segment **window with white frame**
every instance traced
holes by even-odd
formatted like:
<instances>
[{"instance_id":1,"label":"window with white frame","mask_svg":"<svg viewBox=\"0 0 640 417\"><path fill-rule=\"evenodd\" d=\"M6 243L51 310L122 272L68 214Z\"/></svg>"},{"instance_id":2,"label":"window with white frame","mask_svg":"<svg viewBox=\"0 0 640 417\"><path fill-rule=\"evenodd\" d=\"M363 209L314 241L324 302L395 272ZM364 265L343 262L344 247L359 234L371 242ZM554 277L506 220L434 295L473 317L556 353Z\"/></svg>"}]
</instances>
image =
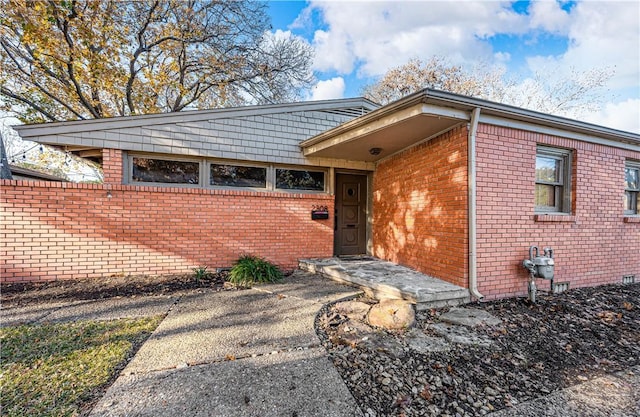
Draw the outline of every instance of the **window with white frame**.
<instances>
[{"instance_id":1,"label":"window with white frame","mask_svg":"<svg viewBox=\"0 0 640 417\"><path fill-rule=\"evenodd\" d=\"M635 215L640 214L638 208L638 197L640 193L640 162L627 161L625 165L625 197L624 214L631 215Z\"/></svg>"},{"instance_id":2,"label":"window with white frame","mask_svg":"<svg viewBox=\"0 0 640 417\"><path fill-rule=\"evenodd\" d=\"M535 211L542 213L560 213L567 214L571 212L571 151L569 150L542 146L537 146L535 173L536 171L535 194Z\"/></svg>"}]
</instances>

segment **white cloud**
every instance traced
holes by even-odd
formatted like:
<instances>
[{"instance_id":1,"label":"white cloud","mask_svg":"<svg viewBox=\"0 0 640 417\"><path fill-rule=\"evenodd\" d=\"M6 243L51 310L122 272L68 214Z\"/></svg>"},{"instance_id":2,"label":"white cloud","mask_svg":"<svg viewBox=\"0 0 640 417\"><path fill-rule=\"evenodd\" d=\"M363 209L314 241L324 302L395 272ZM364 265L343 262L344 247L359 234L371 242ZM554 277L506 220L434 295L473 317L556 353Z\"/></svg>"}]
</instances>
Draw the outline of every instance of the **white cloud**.
<instances>
[{"instance_id":1,"label":"white cloud","mask_svg":"<svg viewBox=\"0 0 640 417\"><path fill-rule=\"evenodd\" d=\"M331 79L319 81L312 89L310 100L319 100L338 99L344 97L345 85L345 80L341 77L336 77Z\"/></svg>"},{"instance_id":2,"label":"white cloud","mask_svg":"<svg viewBox=\"0 0 640 417\"><path fill-rule=\"evenodd\" d=\"M317 31L312 42L316 50L315 69L321 71L335 71L341 74L349 74L356 68L361 76L381 75L390 68L401 64L414 57L447 56L452 62L460 63L490 56L492 52L490 46L484 39L498 32L520 32L527 29L526 18L514 12L508 2L465 2L461 3L439 2L397 2L379 1L357 2L313 2L309 7L319 11L327 26L325 30Z\"/></svg>"},{"instance_id":3,"label":"white cloud","mask_svg":"<svg viewBox=\"0 0 640 417\"><path fill-rule=\"evenodd\" d=\"M596 124L630 132L640 133L640 99L630 99L616 103L608 103L600 113L593 114L585 117L584 121L590 122Z\"/></svg>"},{"instance_id":4,"label":"white cloud","mask_svg":"<svg viewBox=\"0 0 640 417\"><path fill-rule=\"evenodd\" d=\"M615 68L615 74L609 84L609 88L616 89L634 88L632 95L637 96L640 82L640 2L621 2L587 1L577 3L568 15L567 32L569 39L569 46L565 53L557 57L531 57L528 62L531 68L536 70L553 62L560 68L574 67L579 70L609 66Z\"/></svg>"},{"instance_id":5,"label":"white cloud","mask_svg":"<svg viewBox=\"0 0 640 417\"><path fill-rule=\"evenodd\" d=\"M539 28L549 32L556 33L566 34L570 21L570 17L568 12L562 9L561 4L555 1L541 0L543 1L538 0L531 3L528 10L530 17L530 26L533 28Z\"/></svg>"},{"instance_id":6,"label":"white cloud","mask_svg":"<svg viewBox=\"0 0 640 417\"><path fill-rule=\"evenodd\" d=\"M351 1L347 2L312 0L294 24L305 25L316 19L322 22L322 28L316 31L312 43L316 52L314 70L343 75L355 75L359 78L368 78L382 75L389 69L400 65L415 57L427 59L434 55L446 57L449 63L473 66L479 62L491 62L507 68L507 76L527 76L531 74L519 74L522 51L526 54L526 42L545 42L549 39L565 49L548 56L525 56L529 69L556 79L568 78L574 70L579 72L606 67L614 69L615 74L603 90L609 91L604 101L609 103L601 112L591 118L592 122L627 130L638 131L638 102L640 94L640 4L636 1L578 1L564 11L565 1L534 0L529 6L526 14L514 12L511 1L461 1L457 2L437 1ZM325 90L344 91L333 78L319 83L312 95L319 98ZM494 48L495 35L507 35L511 41ZM522 42L521 49L507 49L519 35ZM518 73L509 73L510 65ZM339 95L334 92L328 95L334 97Z\"/></svg>"}]
</instances>

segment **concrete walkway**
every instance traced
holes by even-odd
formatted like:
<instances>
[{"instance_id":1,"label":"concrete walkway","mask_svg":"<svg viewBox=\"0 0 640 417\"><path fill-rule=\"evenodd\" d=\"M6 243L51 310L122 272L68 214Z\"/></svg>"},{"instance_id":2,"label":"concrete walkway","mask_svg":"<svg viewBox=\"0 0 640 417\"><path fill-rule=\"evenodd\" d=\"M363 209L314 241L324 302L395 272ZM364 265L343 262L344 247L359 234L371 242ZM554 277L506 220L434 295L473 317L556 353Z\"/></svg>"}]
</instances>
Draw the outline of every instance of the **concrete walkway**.
<instances>
[{"instance_id":1,"label":"concrete walkway","mask_svg":"<svg viewBox=\"0 0 640 417\"><path fill-rule=\"evenodd\" d=\"M279 416L305 416L350 417L364 415L320 345L314 329L314 318L325 303L356 294L356 290L299 270L281 284L262 286L250 290L218 292L199 290L175 296L133 297L48 304L0 310L0 326L53 321L100 320L168 314L93 409L91 416L222 416L226 417ZM492 417L549 416L632 417L640 414L640 366L607 376L556 392L544 397L491 414Z\"/></svg>"},{"instance_id":2,"label":"concrete walkway","mask_svg":"<svg viewBox=\"0 0 640 417\"><path fill-rule=\"evenodd\" d=\"M324 416L347 417L363 415L331 362L314 331L314 319L321 307L328 302L356 294L357 290L309 273L297 272L280 284L261 286L250 290L220 292L201 290L174 297L144 297L62 303L2 310L2 326L24 322L63 321L85 319L109 319L169 313L93 409L91 416L243 416Z\"/></svg>"}]
</instances>

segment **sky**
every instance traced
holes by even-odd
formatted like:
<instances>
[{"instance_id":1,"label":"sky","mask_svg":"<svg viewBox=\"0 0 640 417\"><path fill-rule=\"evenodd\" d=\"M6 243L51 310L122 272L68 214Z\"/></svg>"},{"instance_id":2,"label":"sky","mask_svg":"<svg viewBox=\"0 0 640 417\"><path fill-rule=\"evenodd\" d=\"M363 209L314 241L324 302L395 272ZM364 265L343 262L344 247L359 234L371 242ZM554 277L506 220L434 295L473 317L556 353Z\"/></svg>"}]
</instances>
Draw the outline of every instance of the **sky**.
<instances>
[{"instance_id":1,"label":"sky","mask_svg":"<svg viewBox=\"0 0 640 417\"><path fill-rule=\"evenodd\" d=\"M524 85L538 72L550 76L567 76L574 70L606 69L614 74L601 91L606 100L599 112L577 115L581 120L618 129L640 133L640 0L614 1L475 1L469 0L447 1L368 1L272 1L268 3L273 29L276 34L301 37L312 46L315 52L313 67L316 82L306 99L317 100L360 96L364 85L372 83L391 68L401 65L413 58L427 60L434 55L444 57L448 62L470 68L482 62L502 67L509 77Z\"/></svg>"}]
</instances>

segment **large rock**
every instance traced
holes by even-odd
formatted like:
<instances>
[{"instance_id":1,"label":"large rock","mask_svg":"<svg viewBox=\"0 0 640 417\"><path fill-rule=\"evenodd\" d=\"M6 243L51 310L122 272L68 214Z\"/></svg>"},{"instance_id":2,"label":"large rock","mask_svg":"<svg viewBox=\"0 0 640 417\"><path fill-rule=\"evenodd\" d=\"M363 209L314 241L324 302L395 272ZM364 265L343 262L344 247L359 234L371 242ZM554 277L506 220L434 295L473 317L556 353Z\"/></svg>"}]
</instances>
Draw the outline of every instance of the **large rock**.
<instances>
[{"instance_id":1,"label":"large rock","mask_svg":"<svg viewBox=\"0 0 640 417\"><path fill-rule=\"evenodd\" d=\"M371 306L371 305L364 302L353 300L336 303L334 307L334 311L342 315L354 320L359 320L364 321Z\"/></svg>"},{"instance_id":2,"label":"large rock","mask_svg":"<svg viewBox=\"0 0 640 417\"><path fill-rule=\"evenodd\" d=\"M384 328L390 330L405 330L415 326L415 312L411 303L403 300L386 299L371 307L368 314L368 322L373 326Z\"/></svg>"}]
</instances>

